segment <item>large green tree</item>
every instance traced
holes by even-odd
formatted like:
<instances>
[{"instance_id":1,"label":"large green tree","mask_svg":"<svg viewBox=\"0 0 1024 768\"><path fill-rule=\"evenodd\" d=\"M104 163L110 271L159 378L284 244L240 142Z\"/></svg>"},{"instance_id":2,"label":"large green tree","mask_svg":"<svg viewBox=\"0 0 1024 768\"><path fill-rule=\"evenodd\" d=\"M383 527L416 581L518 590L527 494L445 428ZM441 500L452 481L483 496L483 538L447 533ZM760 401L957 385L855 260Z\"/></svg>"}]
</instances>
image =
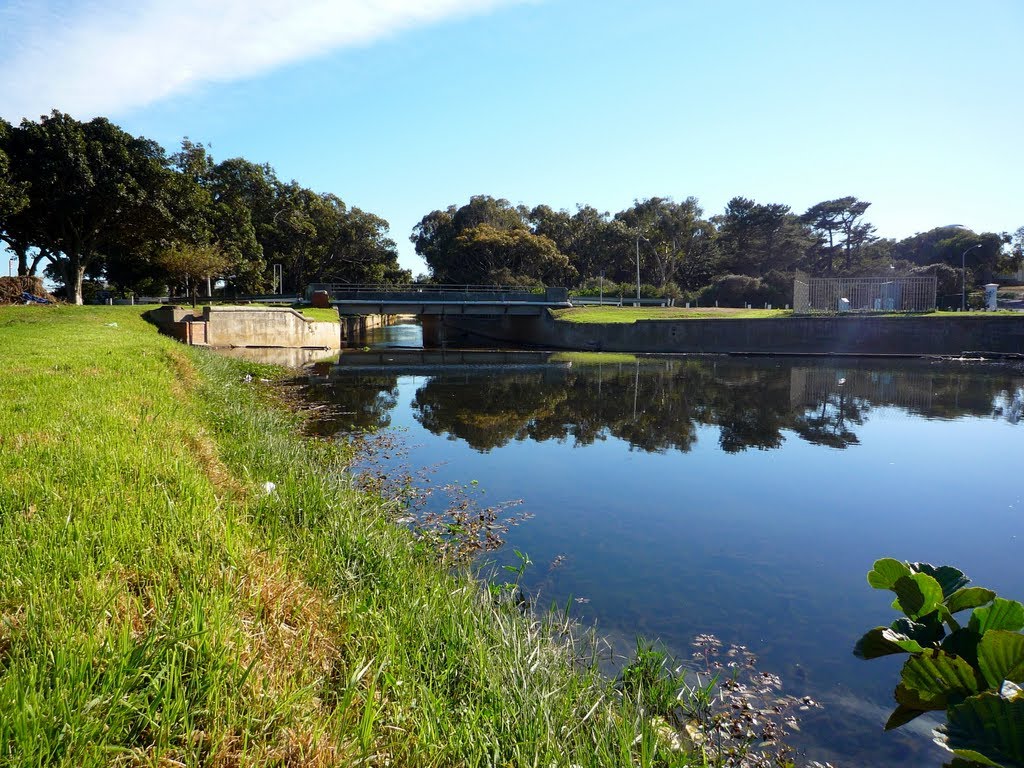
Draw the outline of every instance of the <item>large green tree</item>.
<instances>
[{"instance_id":1,"label":"large green tree","mask_svg":"<svg viewBox=\"0 0 1024 768\"><path fill-rule=\"evenodd\" d=\"M0 118L0 239L18 258L18 274L23 276L29 274L28 257L29 250L33 245L28 220L24 213L29 203L27 182L17 180L14 176L9 152L17 152L14 142L17 129L4 120Z\"/></svg>"},{"instance_id":2,"label":"large green tree","mask_svg":"<svg viewBox=\"0 0 1024 768\"><path fill-rule=\"evenodd\" d=\"M481 195L472 197L467 205L432 211L415 226L411 239L418 254L425 259L435 281L442 283L483 284L549 282L566 282L572 279L575 273L566 256L559 251L553 240L545 235L535 234L528 225L528 210L515 208L506 200Z\"/></svg>"},{"instance_id":3,"label":"large green tree","mask_svg":"<svg viewBox=\"0 0 1024 768\"><path fill-rule=\"evenodd\" d=\"M546 205L538 205L529 211L526 217L534 233L548 238L553 241L560 252L566 255L576 274L576 282L580 283L604 275L613 280L629 279L631 262L624 258L632 242L628 230L622 223L591 206L581 205L573 215L564 210L555 210Z\"/></svg>"},{"instance_id":4,"label":"large green tree","mask_svg":"<svg viewBox=\"0 0 1024 768\"><path fill-rule=\"evenodd\" d=\"M280 184L272 167L251 162L241 158L233 158L212 165L203 183L212 199L212 221L213 239L220 247L229 260L229 273L225 276L231 289L240 293L259 293L271 286L271 267L264 250L264 243L276 236L276 229L289 211L276 206L275 190Z\"/></svg>"},{"instance_id":5,"label":"large green tree","mask_svg":"<svg viewBox=\"0 0 1024 768\"><path fill-rule=\"evenodd\" d=\"M27 203L27 198L23 185L15 181L11 174L10 162L6 149L12 133L14 129L11 125L0 118L0 232L2 232L4 225L8 218L19 212Z\"/></svg>"},{"instance_id":6,"label":"large green tree","mask_svg":"<svg viewBox=\"0 0 1024 768\"><path fill-rule=\"evenodd\" d=\"M873 234L875 227L862 219L871 203L849 196L821 202L809 208L801 218L801 222L809 226L818 239L812 248L811 269L830 275L839 267L848 272L855 270L861 249L875 239Z\"/></svg>"},{"instance_id":7,"label":"large green tree","mask_svg":"<svg viewBox=\"0 0 1024 768\"><path fill-rule=\"evenodd\" d=\"M267 260L283 265L286 284L295 287L314 282L366 283L394 283L411 281L411 274L398 266L396 245L387 235L389 226L386 220L357 208L349 208L337 195L316 193L293 182L279 185L275 192L278 213L274 215L273 226L261 228L263 249Z\"/></svg>"},{"instance_id":8,"label":"large green tree","mask_svg":"<svg viewBox=\"0 0 1024 768\"><path fill-rule=\"evenodd\" d=\"M695 197L690 197L680 203L668 198L655 197L637 202L630 208L617 214L615 218L627 227L636 238L647 242L639 248L642 282L651 282L663 289L673 282L686 290L693 290L706 284L720 269L715 226L703 217L703 211Z\"/></svg>"},{"instance_id":9,"label":"large green tree","mask_svg":"<svg viewBox=\"0 0 1024 768\"><path fill-rule=\"evenodd\" d=\"M568 282L572 270L567 257L559 252L553 241L542 235L535 235L524 227L501 229L489 224L481 224L465 230L458 236L451 251L452 261L460 265L460 275L463 282L479 284L554 284Z\"/></svg>"},{"instance_id":10,"label":"large green tree","mask_svg":"<svg viewBox=\"0 0 1024 768\"><path fill-rule=\"evenodd\" d=\"M37 247L60 272L69 301L82 304L82 281L87 269L101 261L108 250L141 248L166 234L172 225L168 204L171 173L163 149L154 142L128 134L102 117L85 123L56 111L37 122L23 121L10 140L11 176L29 190L29 204L17 215L30 246Z\"/></svg>"},{"instance_id":11,"label":"large green tree","mask_svg":"<svg viewBox=\"0 0 1024 768\"><path fill-rule=\"evenodd\" d=\"M772 271L790 273L800 266L814 241L806 225L784 204L760 204L745 197L735 197L729 201L723 214L712 218L718 229L718 244L724 270L730 273L754 276L762 276Z\"/></svg>"},{"instance_id":12,"label":"large green tree","mask_svg":"<svg viewBox=\"0 0 1024 768\"><path fill-rule=\"evenodd\" d=\"M1019 263L1013 256L1012 249L1007 251L1006 247L1013 239L1007 234L989 232L977 233L965 227L952 225L936 228L907 238L896 244L895 254L898 258L920 265L942 263L958 269L965 266L976 282L988 282L1001 272L1015 271Z\"/></svg>"},{"instance_id":13,"label":"large green tree","mask_svg":"<svg viewBox=\"0 0 1024 768\"><path fill-rule=\"evenodd\" d=\"M1024 225L1015 231L1011 237L1011 249L1010 256L1012 260L1011 266L1019 271L1024 263Z\"/></svg>"}]
</instances>

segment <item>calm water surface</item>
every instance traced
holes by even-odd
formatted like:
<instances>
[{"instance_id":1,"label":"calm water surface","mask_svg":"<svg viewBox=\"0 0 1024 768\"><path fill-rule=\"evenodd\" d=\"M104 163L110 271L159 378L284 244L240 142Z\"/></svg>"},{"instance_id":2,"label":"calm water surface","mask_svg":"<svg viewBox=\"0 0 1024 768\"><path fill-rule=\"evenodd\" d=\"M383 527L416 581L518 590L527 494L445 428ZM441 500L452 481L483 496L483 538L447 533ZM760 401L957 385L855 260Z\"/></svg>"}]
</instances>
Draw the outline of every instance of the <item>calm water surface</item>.
<instances>
[{"instance_id":1,"label":"calm water surface","mask_svg":"<svg viewBox=\"0 0 1024 768\"><path fill-rule=\"evenodd\" d=\"M374 426L400 432L410 451L402 461L412 467L437 466L435 482L478 482L489 502L518 498L534 517L511 531L498 562L512 560L512 547L527 552L534 562L525 584L543 603L572 601L579 619L593 623L625 654L638 634L659 640L680 657L689 657L693 636L707 631L757 652L760 670L780 673L791 692L814 696L826 705L806 718L794 741L810 757L843 765L941 765L942 753L930 743L923 720L894 733L882 733L901 663L896 657L860 662L850 652L860 633L895 618L887 594L869 588L864 575L881 556L957 565L978 584L1015 599L1024 596L1022 489L1024 373L1019 366L918 361L767 359L716 357L529 354L479 363L459 353L425 363L421 354L394 350L390 359L344 352L345 365L321 368L311 377L310 398L333 404L334 415L311 425L321 435ZM417 343L417 328L399 325L381 342L401 346Z\"/></svg>"}]
</instances>

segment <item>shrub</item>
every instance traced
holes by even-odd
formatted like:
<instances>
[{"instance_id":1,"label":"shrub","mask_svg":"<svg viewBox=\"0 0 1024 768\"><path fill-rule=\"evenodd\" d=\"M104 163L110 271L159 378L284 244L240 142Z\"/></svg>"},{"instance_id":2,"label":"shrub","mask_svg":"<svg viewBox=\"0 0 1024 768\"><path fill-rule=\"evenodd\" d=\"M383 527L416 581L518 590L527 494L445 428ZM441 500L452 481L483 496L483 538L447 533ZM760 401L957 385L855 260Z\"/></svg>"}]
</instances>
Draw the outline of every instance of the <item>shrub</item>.
<instances>
[{"instance_id":1,"label":"shrub","mask_svg":"<svg viewBox=\"0 0 1024 768\"><path fill-rule=\"evenodd\" d=\"M717 302L719 306L730 307L743 307L748 303L755 307L760 307L767 303L780 306L786 302L786 296L777 285L771 285L765 279L743 275L724 275L698 292L697 299L702 306L708 306Z\"/></svg>"},{"instance_id":2,"label":"shrub","mask_svg":"<svg viewBox=\"0 0 1024 768\"><path fill-rule=\"evenodd\" d=\"M855 645L854 654L865 660L892 654L909 653L895 691L896 706L884 728L896 729L928 711L946 711L948 721L937 730L938 740L964 760L1005 767L1024 765L1024 694L1019 686L1024 679L1024 604L997 597L993 590L967 586L971 581L957 568L887 559L877 560L867 577L871 587L893 591L897 597L891 606L904 614L888 627L876 627L865 634ZM954 618L954 614L972 610L966 626Z\"/></svg>"}]
</instances>

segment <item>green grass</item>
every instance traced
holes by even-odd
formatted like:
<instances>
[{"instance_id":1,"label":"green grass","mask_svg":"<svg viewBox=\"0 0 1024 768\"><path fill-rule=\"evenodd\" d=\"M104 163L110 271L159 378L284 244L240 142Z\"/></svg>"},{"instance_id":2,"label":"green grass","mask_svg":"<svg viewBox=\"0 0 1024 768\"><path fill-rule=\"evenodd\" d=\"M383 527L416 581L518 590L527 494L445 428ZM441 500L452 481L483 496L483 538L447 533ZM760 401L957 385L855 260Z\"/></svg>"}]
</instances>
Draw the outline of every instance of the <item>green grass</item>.
<instances>
[{"instance_id":1,"label":"green grass","mask_svg":"<svg viewBox=\"0 0 1024 768\"><path fill-rule=\"evenodd\" d=\"M551 314L559 321L594 324L601 323L631 323L641 320L731 319L755 319L793 317L792 310L777 310L726 308L633 307L603 306L585 306L566 309L552 310ZM892 318L915 317L996 317L1019 316L1024 320L1024 314L1007 310L992 311L973 310L965 312L936 311L925 313L850 313L846 315L827 315L835 317L888 317Z\"/></svg>"},{"instance_id":2,"label":"green grass","mask_svg":"<svg viewBox=\"0 0 1024 768\"><path fill-rule=\"evenodd\" d=\"M1024 320L1024 314L1010 310L1003 309L1003 310L988 311L982 310L968 310L963 312L939 310L929 313L924 313L924 316L945 318L970 316L973 317L1001 317L1016 316Z\"/></svg>"},{"instance_id":3,"label":"green grass","mask_svg":"<svg viewBox=\"0 0 1024 768\"><path fill-rule=\"evenodd\" d=\"M337 310L333 308L320 308L299 304L293 304L292 308L299 310L303 315L311 320L322 322L340 323L340 317Z\"/></svg>"},{"instance_id":4,"label":"green grass","mask_svg":"<svg viewBox=\"0 0 1024 768\"><path fill-rule=\"evenodd\" d=\"M578 365L614 364L623 363L634 363L638 356L628 353L582 352L556 352L550 356L550 362L568 362Z\"/></svg>"},{"instance_id":5,"label":"green grass","mask_svg":"<svg viewBox=\"0 0 1024 768\"><path fill-rule=\"evenodd\" d=\"M788 310L776 310L728 308L637 307L599 306L583 306L551 311L557 320L580 323L631 323L641 320L728 319L750 319L787 317L793 314Z\"/></svg>"},{"instance_id":6,"label":"green grass","mask_svg":"<svg viewBox=\"0 0 1024 768\"><path fill-rule=\"evenodd\" d=\"M571 640L555 617L537 619L494 601L466 574L444 572L392 519L397 509L351 490L344 453L336 444L299 437L297 417L277 405L272 386L259 383L276 371L174 344L124 307L0 307L0 382L5 411L0 424L0 714L0 766L221 765L569 766L696 764L693 759L666 747L662 730L597 673L589 644Z\"/></svg>"}]
</instances>

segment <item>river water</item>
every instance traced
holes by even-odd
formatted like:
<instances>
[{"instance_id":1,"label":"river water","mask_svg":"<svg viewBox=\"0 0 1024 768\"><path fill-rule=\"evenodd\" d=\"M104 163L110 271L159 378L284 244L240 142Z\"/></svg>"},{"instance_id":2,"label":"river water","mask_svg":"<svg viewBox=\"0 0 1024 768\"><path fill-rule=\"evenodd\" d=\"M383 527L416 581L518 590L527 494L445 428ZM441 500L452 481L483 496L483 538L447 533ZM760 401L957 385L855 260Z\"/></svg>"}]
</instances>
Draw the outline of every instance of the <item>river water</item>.
<instances>
[{"instance_id":1,"label":"river water","mask_svg":"<svg viewBox=\"0 0 1024 768\"><path fill-rule=\"evenodd\" d=\"M944 756L931 742L924 718L896 732L882 733L901 663L897 656L862 662L850 652L863 631L892 621L891 595L868 588L864 575L883 556L958 566L979 585L1016 599L1024 597L1021 545L1024 541L1024 428L1021 424L1024 373L1018 365L908 360L539 354L475 356L453 353L441 361L392 347L418 343L416 326L386 328L372 346L392 351L376 355L342 352L342 365L322 366L310 377L309 398L331 406L310 427L324 436L373 427L397 434L406 445L405 466L434 468L431 480L479 489L486 504L518 498L532 518L509 530L506 546L493 556L499 564L514 562L513 548L527 553L534 563L524 576L525 587L543 604L571 605L578 620L592 624L625 654L642 634L685 659L698 632L748 646L758 657L760 670L779 674L790 692L810 695L824 706L807 714L792 740L808 757L841 765L940 765Z\"/></svg>"}]
</instances>

